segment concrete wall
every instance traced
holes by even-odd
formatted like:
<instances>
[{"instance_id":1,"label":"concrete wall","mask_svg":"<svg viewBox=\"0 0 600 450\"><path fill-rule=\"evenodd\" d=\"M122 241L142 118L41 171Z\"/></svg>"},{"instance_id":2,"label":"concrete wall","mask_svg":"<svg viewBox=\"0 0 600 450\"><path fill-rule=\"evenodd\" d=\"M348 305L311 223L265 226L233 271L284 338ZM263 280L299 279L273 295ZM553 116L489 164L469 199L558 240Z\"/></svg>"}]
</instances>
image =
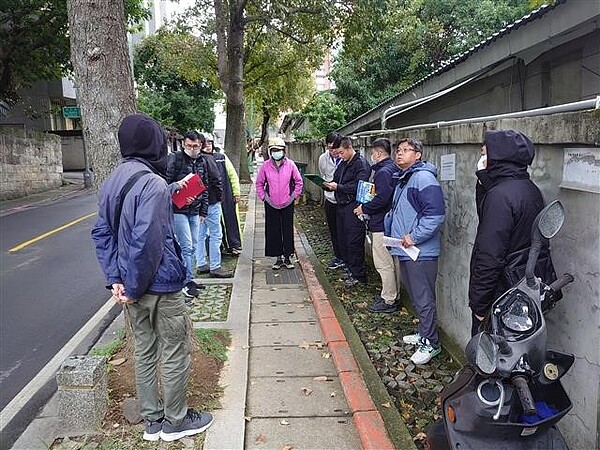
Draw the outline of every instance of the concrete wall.
<instances>
[{"instance_id":1,"label":"concrete wall","mask_svg":"<svg viewBox=\"0 0 600 450\"><path fill-rule=\"evenodd\" d=\"M83 138L80 136L61 136L62 146L62 162L64 171L75 170L85 170L85 164L83 150Z\"/></svg>"},{"instance_id":2,"label":"concrete wall","mask_svg":"<svg viewBox=\"0 0 600 450\"><path fill-rule=\"evenodd\" d=\"M17 134L6 134L0 133L0 200L15 198L58 187L62 182L62 160L61 141L58 136L32 132Z\"/></svg>"},{"instance_id":3,"label":"concrete wall","mask_svg":"<svg viewBox=\"0 0 600 450\"><path fill-rule=\"evenodd\" d=\"M600 119L591 112L584 112L460 125L450 127L420 130L402 135L391 133L387 135L393 141L409 135L421 139L425 145L424 158L439 168L441 155L456 154L456 181L441 181L447 208L446 220L442 230L443 250L440 259L437 291L438 299L438 314L440 326L462 347L467 343L470 332L470 311L468 307L468 285L469 263L477 225L474 197L475 173L483 133L486 128L506 129L511 128L519 129L531 138L536 145L536 156L530 173L547 201L559 198L565 207L567 216L563 229L552 241L552 254L557 273L569 272L575 276L575 282L564 289L564 299L547 317L549 347L576 355L575 365L563 380L574 405L573 410L559 424L572 449L585 449L598 448L598 434L600 382L600 352L598 344L600 336L600 194L561 187L564 159L563 149L570 147L598 147L600 140ZM290 155L292 159L309 163L308 172L316 171L316 160L321 151L316 144L290 144ZM369 142L365 140L359 140L355 147L364 150Z\"/></svg>"}]
</instances>

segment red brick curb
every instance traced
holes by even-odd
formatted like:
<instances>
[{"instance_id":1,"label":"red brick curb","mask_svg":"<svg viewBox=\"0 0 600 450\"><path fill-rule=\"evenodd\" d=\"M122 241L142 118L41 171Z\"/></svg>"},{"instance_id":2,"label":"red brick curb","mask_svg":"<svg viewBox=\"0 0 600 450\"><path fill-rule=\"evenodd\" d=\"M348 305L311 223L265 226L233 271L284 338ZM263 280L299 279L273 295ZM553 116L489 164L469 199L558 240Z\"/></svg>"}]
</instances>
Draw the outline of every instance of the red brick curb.
<instances>
[{"instance_id":1,"label":"red brick curb","mask_svg":"<svg viewBox=\"0 0 600 450\"><path fill-rule=\"evenodd\" d=\"M296 247L297 255L307 286L309 294L315 308L317 317L326 343L332 356L338 375L352 414L364 450L393 450L394 446L389 438L382 418L371 398L363 379L362 375L324 290L316 276L314 269L302 245Z\"/></svg>"}]
</instances>

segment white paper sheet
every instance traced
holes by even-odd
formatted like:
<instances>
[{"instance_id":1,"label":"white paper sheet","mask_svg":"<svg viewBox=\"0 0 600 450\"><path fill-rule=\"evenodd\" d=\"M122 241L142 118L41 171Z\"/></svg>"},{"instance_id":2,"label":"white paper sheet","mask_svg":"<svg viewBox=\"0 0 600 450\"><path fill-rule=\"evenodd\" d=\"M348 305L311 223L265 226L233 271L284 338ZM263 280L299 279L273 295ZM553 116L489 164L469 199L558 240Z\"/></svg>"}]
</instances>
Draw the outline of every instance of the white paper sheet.
<instances>
[{"instance_id":1,"label":"white paper sheet","mask_svg":"<svg viewBox=\"0 0 600 450\"><path fill-rule=\"evenodd\" d=\"M420 252L419 248L415 246L405 247L401 244L402 240L399 238L395 238L387 236L384 236L382 241L385 246L394 247L402 249L414 262L417 258Z\"/></svg>"}]
</instances>

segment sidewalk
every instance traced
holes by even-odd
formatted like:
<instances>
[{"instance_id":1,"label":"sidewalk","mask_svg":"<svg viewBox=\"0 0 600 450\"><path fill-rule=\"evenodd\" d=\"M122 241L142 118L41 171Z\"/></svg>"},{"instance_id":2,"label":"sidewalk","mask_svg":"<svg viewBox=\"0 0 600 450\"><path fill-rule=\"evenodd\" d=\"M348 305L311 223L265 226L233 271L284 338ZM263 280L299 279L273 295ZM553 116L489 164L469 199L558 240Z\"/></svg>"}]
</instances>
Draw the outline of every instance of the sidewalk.
<instances>
[{"instance_id":1,"label":"sidewalk","mask_svg":"<svg viewBox=\"0 0 600 450\"><path fill-rule=\"evenodd\" d=\"M229 280L201 279L207 285L230 284L231 294L227 319L223 322L195 322L194 327L221 328L229 330L232 342L221 378L224 394L221 400L222 409L214 411L215 422L206 435L204 449L360 449L389 449L394 448L386 433L382 419L366 389L363 378L325 293L318 281L299 236L296 236L297 261L295 270L282 269L276 272L270 268L274 258L264 258L264 213L252 187L249 195L243 241L243 252L238 261L234 278ZM14 445L13 449L45 449L54 438L57 421L56 394ZM114 330L123 327L120 316L104 334L97 347L112 341Z\"/></svg>"}]
</instances>

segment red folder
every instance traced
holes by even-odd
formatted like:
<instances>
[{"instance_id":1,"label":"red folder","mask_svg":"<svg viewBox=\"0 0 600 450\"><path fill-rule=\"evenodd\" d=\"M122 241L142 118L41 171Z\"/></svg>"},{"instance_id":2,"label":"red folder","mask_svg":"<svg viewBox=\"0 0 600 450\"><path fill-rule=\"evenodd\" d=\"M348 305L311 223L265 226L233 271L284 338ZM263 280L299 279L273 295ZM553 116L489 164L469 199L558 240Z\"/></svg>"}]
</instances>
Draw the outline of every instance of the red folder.
<instances>
[{"instance_id":1,"label":"red folder","mask_svg":"<svg viewBox=\"0 0 600 450\"><path fill-rule=\"evenodd\" d=\"M190 174L184 178L187 182L186 186L173 194L172 199L173 203L179 208L183 208L186 204L189 197L195 198L204 192L207 189L198 175L199 174Z\"/></svg>"}]
</instances>

